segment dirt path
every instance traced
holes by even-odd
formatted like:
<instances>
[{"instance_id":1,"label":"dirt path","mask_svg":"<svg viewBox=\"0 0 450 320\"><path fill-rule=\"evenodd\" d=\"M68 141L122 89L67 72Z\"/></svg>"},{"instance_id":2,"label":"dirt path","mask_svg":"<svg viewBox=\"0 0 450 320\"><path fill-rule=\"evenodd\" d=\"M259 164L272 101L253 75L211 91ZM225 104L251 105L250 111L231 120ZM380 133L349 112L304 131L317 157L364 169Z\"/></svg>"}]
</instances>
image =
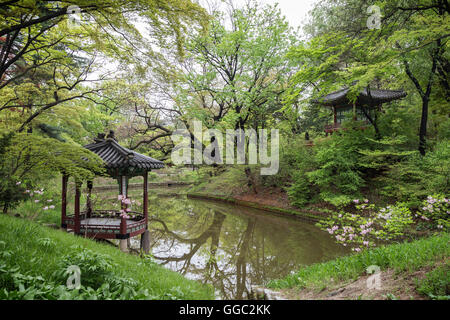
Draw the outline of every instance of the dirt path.
<instances>
[{"instance_id":1,"label":"dirt path","mask_svg":"<svg viewBox=\"0 0 450 320\"><path fill-rule=\"evenodd\" d=\"M367 281L370 275L359 277L357 280L340 287L327 288L319 292L315 290L307 289L300 290L296 289L287 289L281 290L281 294L288 299L297 300L355 300L359 299L368 300L384 300L388 299L411 300L423 300L427 298L417 293L416 288L416 279L423 279L425 275L432 268L424 268L419 271L412 273L407 273L395 274L393 270L381 271L380 276L380 285L378 290L374 285L374 282L369 282L373 285L368 286ZM373 280L374 278L369 279Z\"/></svg>"}]
</instances>

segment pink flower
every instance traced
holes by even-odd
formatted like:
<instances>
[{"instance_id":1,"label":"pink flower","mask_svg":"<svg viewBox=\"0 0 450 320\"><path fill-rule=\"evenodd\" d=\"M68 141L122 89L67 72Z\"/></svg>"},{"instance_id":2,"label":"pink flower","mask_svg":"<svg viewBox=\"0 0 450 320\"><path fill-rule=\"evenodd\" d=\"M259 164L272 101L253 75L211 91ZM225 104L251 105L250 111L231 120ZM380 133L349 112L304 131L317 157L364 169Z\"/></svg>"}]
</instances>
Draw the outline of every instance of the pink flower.
<instances>
[{"instance_id":1,"label":"pink flower","mask_svg":"<svg viewBox=\"0 0 450 320\"><path fill-rule=\"evenodd\" d=\"M50 207L46 206L42 209L44 210L48 210L49 208Z\"/></svg>"},{"instance_id":2,"label":"pink flower","mask_svg":"<svg viewBox=\"0 0 450 320\"><path fill-rule=\"evenodd\" d=\"M20 185L21 183L19 180L16 184L16 185Z\"/></svg>"},{"instance_id":3,"label":"pink flower","mask_svg":"<svg viewBox=\"0 0 450 320\"><path fill-rule=\"evenodd\" d=\"M354 199L353 202L357 204L359 203L359 200L358 199Z\"/></svg>"},{"instance_id":4,"label":"pink flower","mask_svg":"<svg viewBox=\"0 0 450 320\"><path fill-rule=\"evenodd\" d=\"M122 203L127 205L131 204L131 200L127 198L124 198L122 201Z\"/></svg>"},{"instance_id":5,"label":"pink flower","mask_svg":"<svg viewBox=\"0 0 450 320\"><path fill-rule=\"evenodd\" d=\"M56 207L54 205L50 205L49 207L50 209L54 209Z\"/></svg>"},{"instance_id":6,"label":"pink flower","mask_svg":"<svg viewBox=\"0 0 450 320\"><path fill-rule=\"evenodd\" d=\"M54 200L50 199L48 200L46 201L48 202L52 202Z\"/></svg>"},{"instance_id":7,"label":"pink flower","mask_svg":"<svg viewBox=\"0 0 450 320\"><path fill-rule=\"evenodd\" d=\"M118 200L120 200L124 199L124 196L122 195L118 195Z\"/></svg>"},{"instance_id":8,"label":"pink flower","mask_svg":"<svg viewBox=\"0 0 450 320\"><path fill-rule=\"evenodd\" d=\"M36 199L34 202L37 203L41 200Z\"/></svg>"},{"instance_id":9,"label":"pink flower","mask_svg":"<svg viewBox=\"0 0 450 320\"><path fill-rule=\"evenodd\" d=\"M125 219L129 219L130 217L125 213L123 213L119 216Z\"/></svg>"},{"instance_id":10,"label":"pink flower","mask_svg":"<svg viewBox=\"0 0 450 320\"><path fill-rule=\"evenodd\" d=\"M370 201L368 199L364 199L364 202L367 203Z\"/></svg>"}]
</instances>

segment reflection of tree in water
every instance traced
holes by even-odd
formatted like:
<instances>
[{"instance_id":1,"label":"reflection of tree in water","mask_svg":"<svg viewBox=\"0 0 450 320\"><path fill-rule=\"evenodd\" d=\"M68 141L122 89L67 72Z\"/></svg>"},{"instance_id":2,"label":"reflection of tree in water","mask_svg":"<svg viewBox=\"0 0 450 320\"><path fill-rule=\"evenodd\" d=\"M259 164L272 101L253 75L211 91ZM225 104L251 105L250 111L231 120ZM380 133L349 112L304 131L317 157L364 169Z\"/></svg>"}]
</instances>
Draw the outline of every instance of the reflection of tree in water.
<instances>
[{"instance_id":1,"label":"reflection of tree in water","mask_svg":"<svg viewBox=\"0 0 450 320\"><path fill-rule=\"evenodd\" d=\"M297 270L300 265L316 262L333 249L329 247L333 240L325 241L313 226L309 227L294 226L295 233L290 234L290 222L278 221L248 214L238 214L235 209L232 214L228 214L228 210L213 206L207 206L193 207L183 202L184 210L176 211L184 213L161 215L150 220L153 244L152 243L154 257L173 270L193 278L213 285L225 299L242 299L249 289L251 284L258 285L264 285L267 280L284 276L293 270ZM159 210L167 213L171 210Z\"/></svg>"},{"instance_id":2,"label":"reflection of tree in water","mask_svg":"<svg viewBox=\"0 0 450 320\"><path fill-rule=\"evenodd\" d=\"M250 240L256 223L256 219L248 219L247 227L241 236L233 252L224 259L218 259L217 254L220 242L220 236L222 228L226 215L214 210L213 220L209 227L198 236L193 238L185 238L170 230L167 225L163 220L155 218L150 219L152 223L156 222L161 224L163 229L151 228L160 233L161 237L157 241L163 237L166 239L170 238L171 242L167 251L177 244L182 243L189 245L189 251L178 257L171 256L163 257L155 254L154 258L160 260L163 264L167 264L171 262L185 262L175 271L185 274L188 272L202 275L203 281L211 283L220 290L224 298L242 298L245 291L247 291L246 285L247 281L247 265L248 253L250 246ZM191 264L191 260L203 245L207 244L210 239L208 254L208 258L203 269Z\"/></svg>"}]
</instances>

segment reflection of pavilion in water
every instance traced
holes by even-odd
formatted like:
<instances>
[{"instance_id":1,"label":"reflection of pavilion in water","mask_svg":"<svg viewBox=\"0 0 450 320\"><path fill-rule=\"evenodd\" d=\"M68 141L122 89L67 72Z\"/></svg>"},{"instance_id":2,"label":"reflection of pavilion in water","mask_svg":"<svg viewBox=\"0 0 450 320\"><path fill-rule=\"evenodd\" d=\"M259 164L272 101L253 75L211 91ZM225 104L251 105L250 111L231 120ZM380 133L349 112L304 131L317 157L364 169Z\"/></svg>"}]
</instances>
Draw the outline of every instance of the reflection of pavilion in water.
<instances>
[{"instance_id":1,"label":"reflection of pavilion in water","mask_svg":"<svg viewBox=\"0 0 450 320\"><path fill-rule=\"evenodd\" d=\"M189 232L172 231L163 219L150 218L151 244L153 257L167 267L184 275L189 278L212 284L220 293L221 297L225 299L241 299L248 295L251 285L264 285L267 280L281 277L298 268L303 263L307 264L321 260L324 248L315 237L308 232L302 237L302 243L296 243L297 246L279 248L273 233L283 233L283 228L268 223L257 216L242 214L241 219L242 223L233 230L233 242L229 244L230 238L224 228L224 221L232 219L222 208L215 207L210 210L209 219L205 219L201 215L191 214L190 218L197 228L196 235L189 237ZM301 250L304 246L308 248L315 247L313 257L300 262L294 256L293 250ZM281 260L278 254L283 255ZM275 246L276 252L272 252Z\"/></svg>"}]
</instances>

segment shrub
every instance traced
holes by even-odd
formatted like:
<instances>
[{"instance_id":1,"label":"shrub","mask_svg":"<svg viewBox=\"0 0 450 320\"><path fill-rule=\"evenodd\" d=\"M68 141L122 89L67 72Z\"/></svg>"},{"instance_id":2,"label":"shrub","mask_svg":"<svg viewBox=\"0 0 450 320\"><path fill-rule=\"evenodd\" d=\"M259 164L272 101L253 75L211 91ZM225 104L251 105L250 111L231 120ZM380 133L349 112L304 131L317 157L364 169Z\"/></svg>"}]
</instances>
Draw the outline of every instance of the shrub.
<instances>
[{"instance_id":1,"label":"shrub","mask_svg":"<svg viewBox=\"0 0 450 320\"><path fill-rule=\"evenodd\" d=\"M447 194L450 186L450 146L448 141L443 141L435 145L434 149L423 156L416 153L397 163L391 166L384 177L380 177L379 179L383 185L380 193L385 196L394 198L400 201L408 202L410 206L419 208L423 199L430 194Z\"/></svg>"},{"instance_id":2,"label":"shrub","mask_svg":"<svg viewBox=\"0 0 450 320\"><path fill-rule=\"evenodd\" d=\"M450 229L450 224L449 217L450 211L449 204L449 200L442 195L436 194L428 197L423 201L423 205L421 209L422 214L421 219L429 222L433 228L440 230L447 231Z\"/></svg>"},{"instance_id":3,"label":"shrub","mask_svg":"<svg viewBox=\"0 0 450 320\"><path fill-rule=\"evenodd\" d=\"M439 266L432 271L426 274L426 278L418 282L417 288L418 292L431 298L431 299L448 300L450 299L450 263L446 263L443 265Z\"/></svg>"},{"instance_id":4,"label":"shrub","mask_svg":"<svg viewBox=\"0 0 450 320\"><path fill-rule=\"evenodd\" d=\"M361 155L357 152L363 145L365 140L364 135L360 130L347 130L333 136L317 146L316 155L317 169L307 173L309 180L320 188L321 199L333 203L333 197L347 196L349 200L360 192L360 188L365 184L360 170L359 161Z\"/></svg>"},{"instance_id":5,"label":"shrub","mask_svg":"<svg viewBox=\"0 0 450 320\"><path fill-rule=\"evenodd\" d=\"M364 249L375 246L381 241L396 240L402 238L407 227L413 223L412 214L408 207L403 203L398 203L394 206L388 206L385 208L377 209L375 205L369 204L367 198L363 201L355 199L356 208L359 210L359 214L354 214L342 211L336 213L332 213L330 217L321 221L317 224L320 228L335 236L336 242L349 247L354 251L358 252Z\"/></svg>"}]
</instances>

